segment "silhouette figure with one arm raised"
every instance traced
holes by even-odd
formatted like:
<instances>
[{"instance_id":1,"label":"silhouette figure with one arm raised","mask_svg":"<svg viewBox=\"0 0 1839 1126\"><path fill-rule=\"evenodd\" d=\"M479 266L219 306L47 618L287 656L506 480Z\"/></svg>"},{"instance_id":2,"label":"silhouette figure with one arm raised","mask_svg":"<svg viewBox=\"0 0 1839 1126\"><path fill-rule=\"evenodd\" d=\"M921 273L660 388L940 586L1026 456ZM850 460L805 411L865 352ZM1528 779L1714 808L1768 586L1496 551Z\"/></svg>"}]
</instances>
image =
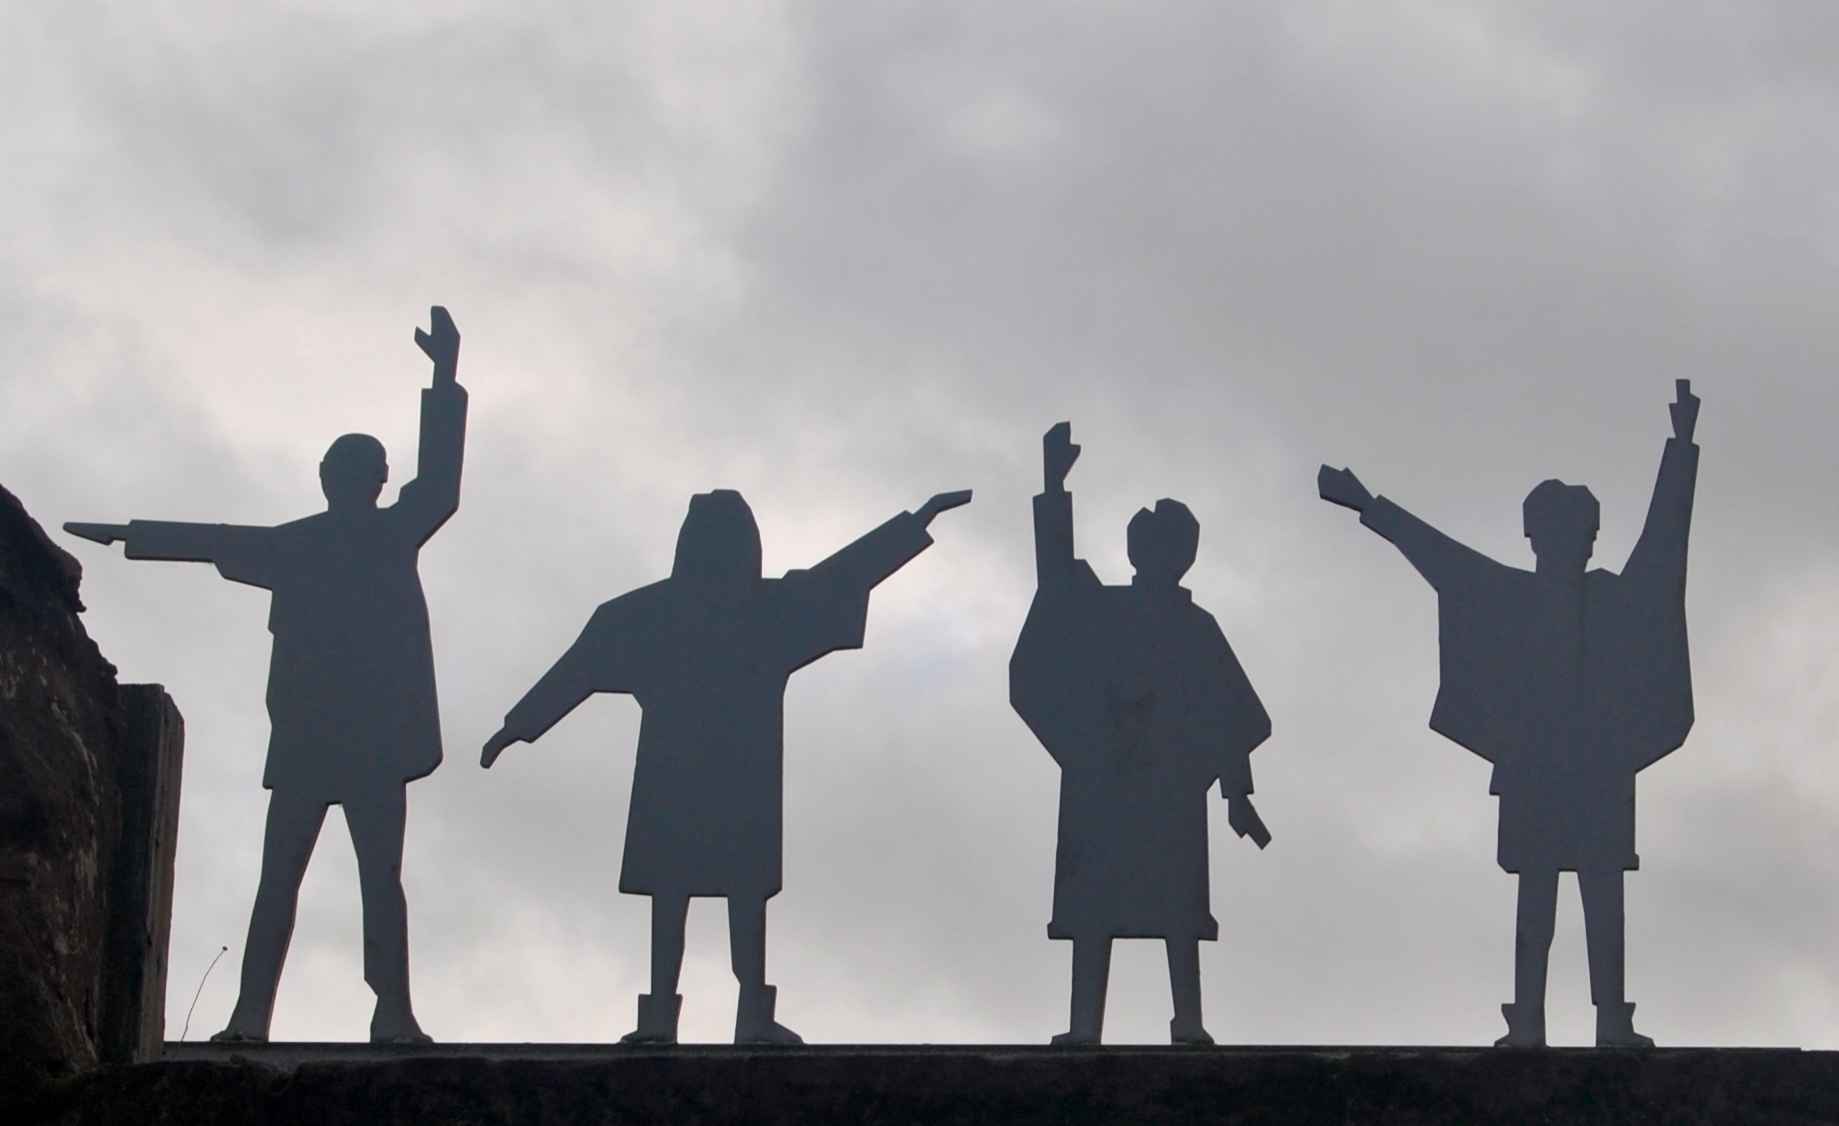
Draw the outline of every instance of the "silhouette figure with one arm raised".
<instances>
[{"instance_id":1,"label":"silhouette figure with one arm raised","mask_svg":"<svg viewBox=\"0 0 1839 1126\"><path fill-rule=\"evenodd\" d=\"M460 336L446 309L431 309L431 331L415 333L416 342L434 363L432 386L422 392L418 472L391 506L377 505L388 471L383 445L369 434L347 434L333 441L318 468L327 511L275 527L133 521L125 525L66 523L66 531L107 545L122 539L127 558L211 562L225 578L272 591L269 628L274 638L267 692L272 731L263 782L270 794L259 883L244 952L239 1000L218 1041L265 1041L294 921L299 887L330 804L341 804L358 860L363 911L364 977L378 997L369 1032L374 1042L426 1043L410 1003L406 907L401 881L407 783L431 773L443 758L428 613L417 570L418 551L458 508L468 395L456 379Z\"/></svg>"},{"instance_id":2,"label":"silhouette figure with one arm raised","mask_svg":"<svg viewBox=\"0 0 1839 1126\"><path fill-rule=\"evenodd\" d=\"M1682 744L1694 720L1684 606L1688 538L1698 458L1693 436L1700 402L1681 379L1671 411L1674 437L1666 443L1644 528L1621 574L1587 567L1599 525L1599 503L1587 488L1549 479L1533 489L1523 504L1524 528L1537 562L1532 571L1505 566L1454 541L1384 497L1374 497L1351 472L1322 466L1317 484L1322 498L1360 512L1362 523L1395 545L1438 593L1441 684L1429 725L1493 764L1490 792L1499 797L1498 862L1518 879L1514 1001L1502 1006L1508 1029L1499 1046L1539 1046L1545 1044L1545 993L1559 872L1576 872L1584 911L1598 1046L1652 1047L1632 1026L1633 1004L1625 1000L1624 873L1635 868L1635 775Z\"/></svg>"},{"instance_id":3,"label":"silhouette figure with one arm raised","mask_svg":"<svg viewBox=\"0 0 1839 1126\"><path fill-rule=\"evenodd\" d=\"M1101 1039L1113 939L1160 938L1166 943L1173 1000L1172 1041L1179 1044L1211 1044L1202 1022L1199 942L1217 940L1218 924L1210 912L1207 793L1217 780L1234 831L1264 847L1271 839L1251 801L1250 753L1271 734L1271 721L1214 618L1180 584L1198 549L1198 524L1185 506L1168 498L1138 512L1128 525L1128 554L1136 573L1128 586L1105 586L1074 550L1072 503L1063 483L1079 452L1064 421L1044 436L1044 491L1033 499L1038 588L1010 663L1011 703L1062 770L1052 917L1048 936L1073 942L1070 1027L1054 1044L1096 1044Z\"/></svg>"},{"instance_id":4,"label":"silhouette figure with one arm raised","mask_svg":"<svg viewBox=\"0 0 1839 1126\"><path fill-rule=\"evenodd\" d=\"M936 514L969 502L970 491L936 495L915 513L901 513L810 569L763 579L761 541L752 511L738 491L718 490L693 496L678 536L671 576L600 605L574 644L509 713L481 754L488 769L509 743L536 740L594 692L630 693L643 709L619 890L652 898L651 993L639 996L637 1029L623 1038L627 1043L675 1043L682 997L677 993L690 897L723 897L728 903L732 967L740 986L735 1031L737 1043L800 1043L800 1037L775 1020L776 988L765 981L766 902L782 888L783 699L789 675L830 652L863 646L870 591L932 543L926 529Z\"/></svg>"}]
</instances>

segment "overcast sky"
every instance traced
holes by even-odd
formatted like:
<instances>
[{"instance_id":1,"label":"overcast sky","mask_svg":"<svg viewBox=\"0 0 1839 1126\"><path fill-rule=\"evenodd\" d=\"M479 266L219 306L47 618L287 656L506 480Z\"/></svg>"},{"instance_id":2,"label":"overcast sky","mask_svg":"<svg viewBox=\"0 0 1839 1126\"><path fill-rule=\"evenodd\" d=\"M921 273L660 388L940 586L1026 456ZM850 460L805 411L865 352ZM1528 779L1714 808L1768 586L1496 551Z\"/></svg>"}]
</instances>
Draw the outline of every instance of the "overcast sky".
<instances>
[{"instance_id":1,"label":"overcast sky","mask_svg":"<svg viewBox=\"0 0 1839 1126\"><path fill-rule=\"evenodd\" d=\"M275 524L319 509L316 460L342 431L377 433L405 479L428 365L410 338L436 301L454 312L472 406L461 511L423 551L448 761L410 791L406 873L417 1012L438 1040L606 1041L630 1030L647 977L648 900L616 893L638 706L603 696L484 773L477 747L602 600L663 576L691 492L739 487L759 515L769 573L804 565L938 490L974 487L976 502L934 523L935 545L876 591L866 646L797 673L786 698L785 891L771 904L768 965L784 1021L813 1041L1041 1042L1065 1027L1069 947L1048 941L1057 770L1007 704L1006 662L1033 590L1030 519L1042 430L1065 418L1086 450L1071 479L1082 552L1109 581L1125 581L1124 523L1159 496L1185 500L1203 527L1190 589L1220 621L1276 723L1253 764L1270 850L1234 838L1216 799L1211 850L1220 941L1202 948L1208 1027L1222 1043L1487 1043L1511 994L1514 879L1498 870L1487 765L1425 726L1437 684L1434 595L1394 550L1313 492L1326 459L1497 559L1529 565L1519 502L1545 476L1590 484L1603 504L1597 562L1619 569L1640 527L1679 377L1704 398L1689 601L1698 721L1685 747L1640 777L1639 871L1628 878L1629 999L1660 1043L1839 1046L1839 677L1828 624L1839 618L1839 351L1832 328L1839 260L1839 9L1826 2L1034 4L232 3L13 5L1 36L0 477L44 524L137 517ZM232 1006L264 815L266 596L195 565L139 563L76 541L90 631L127 680L165 683L188 723L167 1035L221 944L189 1035L220 1029ZM273 1028L277 1039L363 1039L368 1023L354 857L336 814L309 871ZM724 912L700 900L691 912L683 1038L726 1041L734 1020ZM1169 999L1161 944L1133 942L1115 957L1108 1039L1166 1043ZM1587 1044L1593 1032L1579 903L1564 880L1549 997L1552 1041Z\"/></svg>"}]
</instances>

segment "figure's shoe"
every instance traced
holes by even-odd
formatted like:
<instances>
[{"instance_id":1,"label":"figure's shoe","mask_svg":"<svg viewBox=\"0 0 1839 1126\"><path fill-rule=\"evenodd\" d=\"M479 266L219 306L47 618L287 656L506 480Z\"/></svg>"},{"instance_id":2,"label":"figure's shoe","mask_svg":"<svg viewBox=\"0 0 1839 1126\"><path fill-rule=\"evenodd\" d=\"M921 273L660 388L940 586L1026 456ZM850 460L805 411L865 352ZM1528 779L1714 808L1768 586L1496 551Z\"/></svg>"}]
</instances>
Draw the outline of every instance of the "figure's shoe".
<instances>
[{"instance_id":1,"label":"figure's shoe","mask_svg":"<svg viewBox=\"0 0 1839 1126\"><path fill-rule=\"evenodd\" d=\"M422 1045L433 1043L432 1038L421 1029L406 998L388 1001L379 997L371 1022L370 1041L374 1044Z\"/></svg>"},{"instance_id":2,"label":"figure's shoe","mask_svg":"<svg viewBox=\"0 0 1839 1126\"><path fill-rule=\"evenodd\" d=\"M1597 1005L1596 1042L1597 1047L1607 1047L1637 1049L1650 1049L1654 1047L1654 1040L1635 1031L1632 1025L1632 1015L1636 1004L1623 1002Z\"/></svg>"},{"instance_id":3,"label":"figure's shoe","mask_svg":"<svg viewBox=\"0 0 1839 1126\"><path fill-rule=\"evenodd\" d=\"M1098 1046L1102 1040L1099 1033L1070 1030L1063 1033L1054 1035L1050 1041L1051 1046L1060 1047Z\"/></svg>"},{"instance_id":4,"label":"figure's shoe","mask_svg":"<svg viewBox=\"0 0 1839 1126\"><path fill-rule=\"evenodd\" d=\"M1198 1020L1185 1024L1178 1020L1171 1020L1170 1025L1171 1043L1177 1045L1188 1045L1211 1046L1215 1041Z\"/></svg>"},{"instance_id":5,"label":"figure's shoe","mask_svg":"<svg viewBox=\"0 0 1839 1126\"><path fill-rule=\"evenodd\" d=\"M636 1029L622 1037L620 1042L626 1044L677 1044L682 995L678 994L664 996L649 994L638 995L638 1024Z\"/></svg>"},{"instance_id":6,"label":"figure's shoe","mask_svg":"<svg viewBox=\"0 0 1839 1126\"><path fill-rule=\"evenodd\" d=\"M238 1028L234 1019L229 1026L209 1038L212 1043L243 1043L254 1044L267 1043L269 1038L266 1034L251 1032Z\"/></svg>"},{"instance_id":7,"label":"figure's shoe","mask_svg":"<svg viewBox=\"0 0 1839 1126\"><path fill-rule=\"evenodd\" d=\"M735 1044L802 1044L803 1040L799 1035L774 1020L776 1001L776 986L763 986L756 990L742 990L737 1010Z\"/></svg>"},{"instance_id":8,"label":"figure's shoe","mask_svg":"<svg viewBox=\"0 0 1839 1126\"><path fill-rule=\"evenodd\" d=\"M1495 1047L1512 1047L1541 1048L1546 1046L1545 1019L1543 1008L1523 1010L1523 1006L1515 1003L1506 1003L1500 1007L1508 1025L1508 1033L1495 1041Z\"/></svg>"}]
</instances>

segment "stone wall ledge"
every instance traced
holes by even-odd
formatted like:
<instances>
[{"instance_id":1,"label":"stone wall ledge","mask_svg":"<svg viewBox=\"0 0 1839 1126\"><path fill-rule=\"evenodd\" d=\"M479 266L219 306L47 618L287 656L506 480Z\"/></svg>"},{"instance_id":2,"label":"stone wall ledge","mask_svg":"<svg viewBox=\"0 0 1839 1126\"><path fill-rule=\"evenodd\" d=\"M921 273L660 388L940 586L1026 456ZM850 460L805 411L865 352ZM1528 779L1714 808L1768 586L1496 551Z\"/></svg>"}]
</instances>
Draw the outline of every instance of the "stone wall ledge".
<instances>
[{"instance_id":1,"label":"stone wall ledge","mask_svg":"<svg viewBox=\"0 0 1839 1126\"><path fill-rule=\"evenodd\" d=\"M341 1044L214 1045L172 1043L158 1062L109 1067L43 1088L28 1098L24 1120L83 1126L125 1122L299 1126L405 1123L550 1123L793 1124L991 1123L1056 1124L1444 1123L1791 1124L1839 1123L1839 1053L1776 1049L1670 1048L1644 1053L1568 1049L1513 1051L1463 1047L1114 1047L1073 1051L1031 1046L875 1045L756 1048L701 1046L641 1049L597 1044L446 1044L418 1048Z\"/></svg>"}]
</instances>

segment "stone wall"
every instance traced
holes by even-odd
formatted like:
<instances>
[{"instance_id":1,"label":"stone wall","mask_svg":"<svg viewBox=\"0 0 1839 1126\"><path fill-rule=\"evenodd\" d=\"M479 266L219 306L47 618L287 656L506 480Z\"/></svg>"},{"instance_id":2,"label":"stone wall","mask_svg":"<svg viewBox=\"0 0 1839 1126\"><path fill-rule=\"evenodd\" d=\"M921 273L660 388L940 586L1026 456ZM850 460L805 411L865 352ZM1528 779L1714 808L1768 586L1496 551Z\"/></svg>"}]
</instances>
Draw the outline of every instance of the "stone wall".
<instances>
[{"instance_id":1,"label":"stone wall","mask_svg":"<svg viewBox=\"0 0 1839 1126\"><path fill-rule=\"evenodd\" d=\"M172 701L158 685L124 686L81 626L80 565L50 539L11 493L0 487L0 1076L69 1074L105 1062L151 1058L162 1040L167 945L184 726Z\"/></svg>"}]
</instances>

